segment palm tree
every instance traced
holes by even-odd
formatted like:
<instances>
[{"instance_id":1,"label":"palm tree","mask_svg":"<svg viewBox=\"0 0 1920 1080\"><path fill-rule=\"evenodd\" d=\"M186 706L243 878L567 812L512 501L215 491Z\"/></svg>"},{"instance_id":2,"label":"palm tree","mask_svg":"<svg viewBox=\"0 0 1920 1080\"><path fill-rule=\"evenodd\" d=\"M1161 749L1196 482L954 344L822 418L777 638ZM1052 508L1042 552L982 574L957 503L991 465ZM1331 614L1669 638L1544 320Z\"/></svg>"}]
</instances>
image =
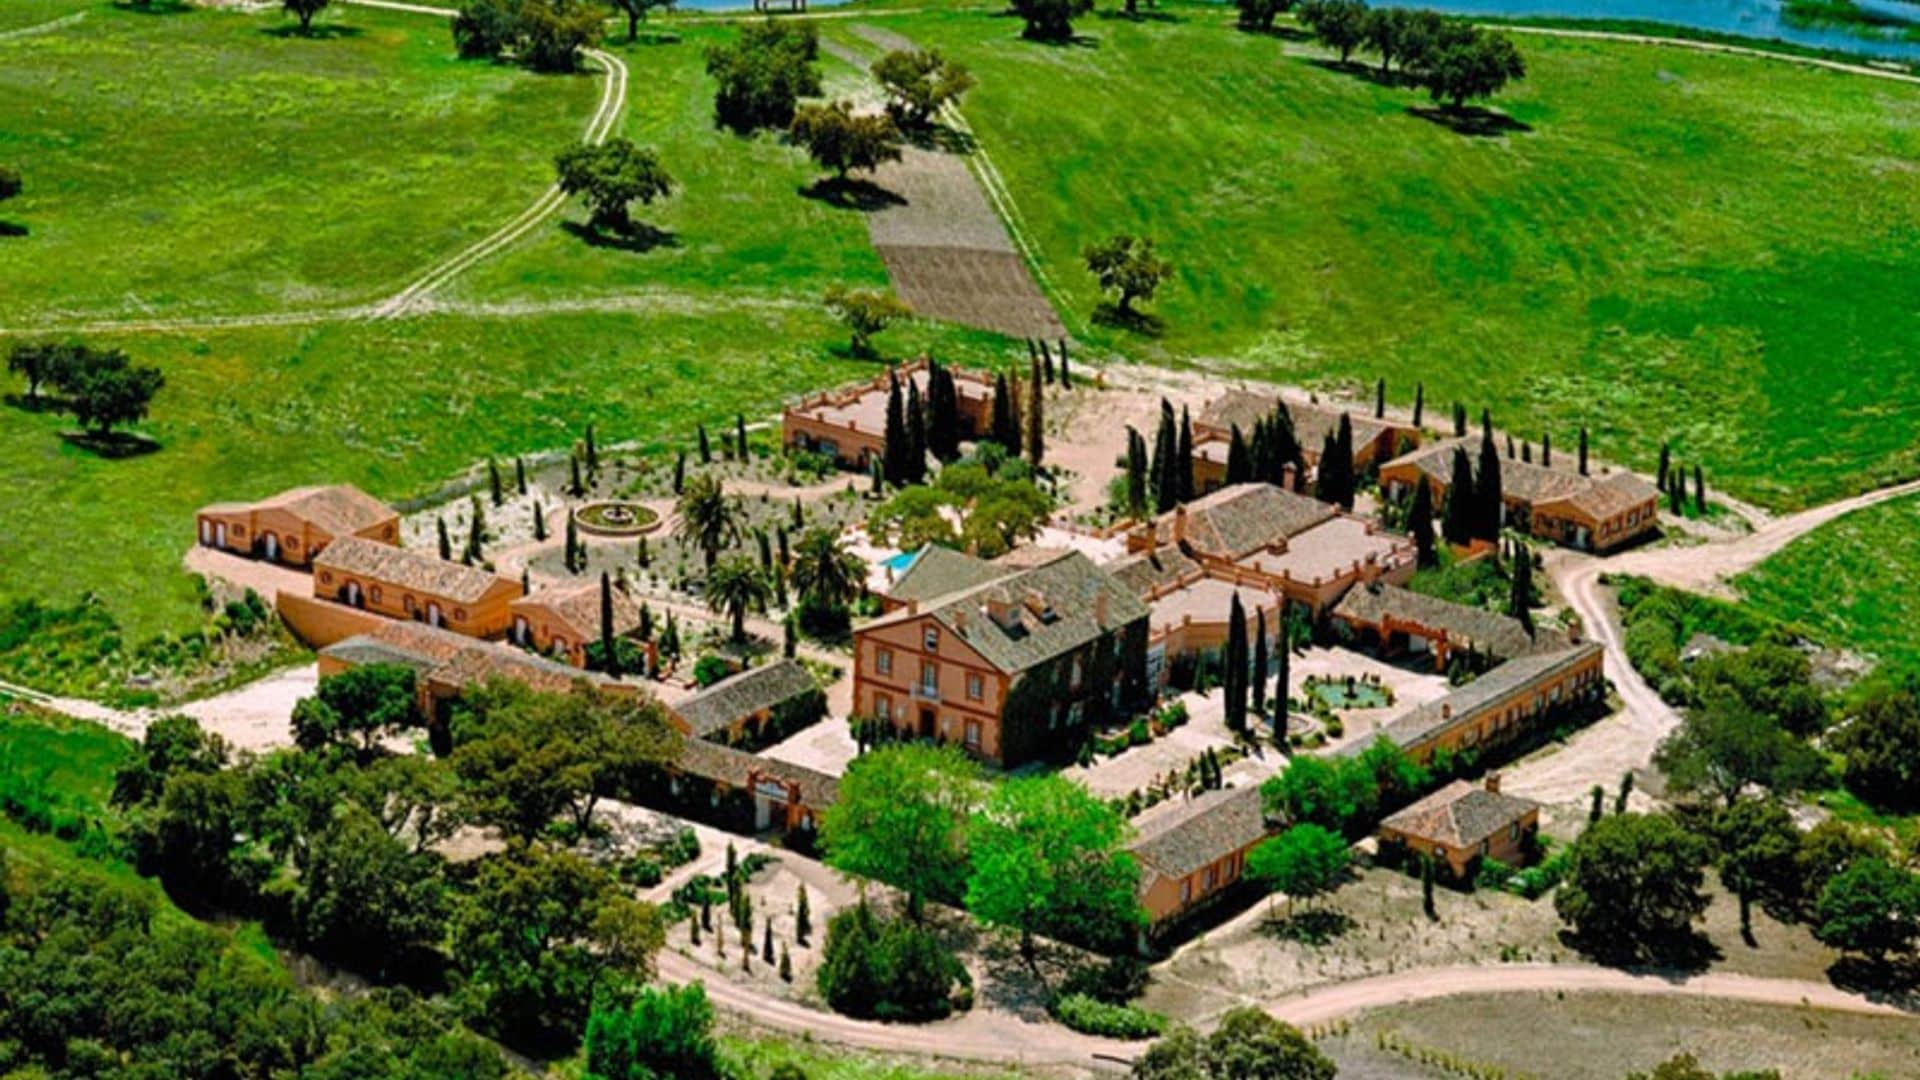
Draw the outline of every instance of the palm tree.
<instances>
[{"instance_id":1,"label":"palm tree","mask_svg":"<svg viewBox=\"0 0 1920 1080\"><path fill-rule=\"evenodd\" d=\"M744 556L733 556L709 570L705 593L711 611L728 613L732 622L732 642L743 645L747 639L744 622L748 608L763 608L772 593L765 576L753 562Z\"/></svg>"},{"instance_id":2,"label":"palm tree","mask_svg":"<svg viewBox=\"0 0 1920 1080\"><path fill-rule=\"evenodd\" d=\"M699 474L687 481L677 503L679 519L678 536L684 542L697 547L702 551L707 571L712 572L719 552L724 547L739 540L740 532L740 514L736 505L726 496L719 480L710 474Z\"/></svg>"},{"instance_id":3,"label":"palm tree","mask_svg":"<svg viewBox=\"0 0 1920 1080\"><path fill-rule=\"evenodd\" d=\"M804 604L815 603L836 609L849 604L864 589L865 567L862 561L843 546L839 536L826 528L816 527L807 531L796 544L790 579Z\"/></svg>"}]
</instances>

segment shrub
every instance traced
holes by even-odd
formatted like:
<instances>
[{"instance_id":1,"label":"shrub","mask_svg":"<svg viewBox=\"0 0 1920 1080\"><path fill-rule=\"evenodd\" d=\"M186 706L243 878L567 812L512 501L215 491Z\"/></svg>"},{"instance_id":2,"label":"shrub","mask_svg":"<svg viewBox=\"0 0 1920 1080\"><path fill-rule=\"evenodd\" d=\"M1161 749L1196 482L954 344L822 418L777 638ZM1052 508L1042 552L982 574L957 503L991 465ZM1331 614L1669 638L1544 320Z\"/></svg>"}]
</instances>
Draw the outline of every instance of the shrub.
<instances>
[{"instance_id":1,"label":"shrub","mask_svg":"<svg viewBox=\"0 0 1920 1080\"><path fill-rule=\"evenodd\" d=\"M928 930L905 920L881 921L864 901L834 916L829 925L817 982L832 1009L850 1016L888 1020L925 1020L943 1018L956 1009L971 1007L970 979L958 960Z\"/></svg>"},{"instance_id":2,"label":"shrub","mask_svg":"<svg viewBox=\"0 0 1920 1080\"><path fill-rule=\"evenodd\" d=\"M1077 1032L1104 1037L1126 1039L1144 1039L1156 1037L1164 1031L1167 1021L1163 1015L1133 1006L1110 1004L1084 994L1065 994L1055 999L1050 1010L1055 1019Z\"/></svg>"},{"instance_id":3,"label":"shrub","mask_svg":"<svg viewBox=\"0 0 1920 1080\"><path fill-rule=\"evenodd\" d=\"M732 667L724 657L710 654L701 658L694 666L693 677L696 684L702 688L709 687L732 674Z\"/></svg>"}]
</instances>

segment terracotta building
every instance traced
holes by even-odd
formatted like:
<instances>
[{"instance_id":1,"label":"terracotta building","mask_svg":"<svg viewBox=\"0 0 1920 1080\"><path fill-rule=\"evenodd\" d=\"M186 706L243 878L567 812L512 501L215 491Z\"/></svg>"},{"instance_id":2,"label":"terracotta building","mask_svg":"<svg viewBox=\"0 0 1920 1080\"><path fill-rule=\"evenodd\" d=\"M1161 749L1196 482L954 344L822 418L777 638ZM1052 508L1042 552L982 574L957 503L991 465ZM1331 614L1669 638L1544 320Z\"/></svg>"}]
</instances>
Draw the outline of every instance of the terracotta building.
<instances>
[{"instance_id":1,"label":"terracotta building","mask_svg":"<svg viewBox=\"0 0 1920 1080\"><path fill-rule=\"evenodd\" d=\"M313 563L314 597L398 619L412 620L477 638L494 638L506 634L510 624L512 602L524 594L520 582L480 569L391 545L350 537L332 542Z\"/></svg>"},{"instance_id":2,"label":"terracotta building","mask_svg":"<svg viewBox=\"0 0 1920 1080\"><path fill-rule=\"evenodd\" d=\"M1415 572L1416 551L1410 541L1324 503L1266 484L1243 484L1217 491L1134 528L1126 537L1129 554L1109 566L1108 571L1151 609L1147 668L1158 684L1182 659L1224 647L1228 637L1232 598L1238 593L1251 632L1264 615L1271 646L1281 632L1283 612L1292 609L1308 620L1317 619L1355 585L1379 581L1404 582Z\"/></svg>"},{"instance_id":3,"label":"terracotta building","mask_svg":"<svg viewBox=\"0 0 1920 1080\"><path fill-rule=\"evenodd\" d=\"M782 419L783 444L789 449L830 454L843 468L867 469L869 461L882 455L885 442L885 422L891 377L898 379L904 395L909 384L917 386L924 402L927 393L929 361L924 357L862 382L800 399L784 408ZM990 424L994 386L992 377L947 366L953 380L962 438L974 438L985 432Z\"/></svg>"},{"instance_id":4,"label":"terracotta building","mask_svg":"<svg viewBox=\"0 0 1920 1080\"><path fill-rule=\"evenodd\" d=\"M370 620L367 629L322 648L317 654L319 675L324 678L367 664L398 664L415 670L421 709L425 716L444 719L448 707L472 687L496 678L521 682L540 692L563 693L580 681L614 692L638 692L505 645L481 641L421 623L382 619Z\"/></svg>"},{"instance_id":5,"label":"terracotta building","mask_svg":"<svg viewBox=\"0 0 1920 1080\"><path fill-rule=\"evenodd\" d=\"M1566 632L1543 626L1530 631L1516 618L1410 591L1386 582L1376 582L1350 590L1332 610L1329 617L1334 626L1389 657L1406 653L1431 655L1436 670L1444 671L1454 656L1466 652L1483 661L1496 663L1537 652L1563 650L1572 643Z\"/></svg>"},{"instance_id":6,"label":"terracotta building","mask_svg":"<svg viewBox=\"0 0 1920 1080\"><path fill-rule=\"evenodd\" d=\"M799 662L784 659L734 674L670 706L670 715L676 727L690 737L717 741L732 745L756 741L773 729L795 723L811 724L825 715L825 697L812 675ZM788 715L798 709L803 715Z\"/></svg>"},{"instance_id":7,"label":"terracotta building","mask_svg":"<svg viewBox=\"0 0 1920 1080\"><path fill-rule=\"evenodd\" d=\"M1574 468L1541 465L1511 458L1501 458L1500 469L1505 524L1531 535L1580 550L1606 552L1637 540L1657 529L1659 493L1652 483L1630 472L1614 471L1597 476L1583 475ZM1472 437L1444 441L1387 462L1378 471L1381 488L1387 498L1396 501L1410 497L1418 483L1427 482L1436 508L1442 506L1451 483L1455 448L1465 448L1470 461L1478 463L1480 439Z\"/></svg>"},{"instance_id":8,"label":"terracotta building","mask_svg":"<svg viewBox=\"0 0 1920 1080\"><path fill-rule=\"evenodd\" d=\"M773 830L810 836L817 828L819 816L837 800L838 779L808 767L745 752L714 741L683 737L681 755L671 771L668 793L676 800L701 799L708 811L718 810L730 797L751 800L750 816L740 824L756 831Z\"/></svg>"},{"instance_id":9,"label":"terracotta building","mask_svg":"<svg viewBox=\"0 0 1920 1080\"><path fill-rule=\"evenodd\" d=\"M1437 752L1484 752L1538 732L1543 724L1570 709L1597 701L1605 695L1606 683L1602 668L1603 649L1591 642L1555 651L1532 654L1507 661L1440 698L1409 710L1384 725L1378 732L1419 762L1426 763ZM1372 739L1348 744L1339 751L1343 756L1363 752Z\"/></svg>"},{"instance_id":10,"label":"terracotta building","mask_svg":"<svg viewBox=\"0 0 1920 1080\"><path fill-rule=\"evenodd\" d=\"M516 644L559 659L577 668L586 667L588 645L601 639L601 593L598 579L588 581L545 588L516 598L509 605L510 620L507 637ZM623 589L610 589L614 634L622 637L635 631L640 623L639 606Z\"/></svg>"},{"instance_id":11,"label":"terracotta building","mask_svg":"<svg viewBox=\"0 0 1920 1080\"><path fill-rule=\"evenodd\" d=\"M400 516L389 507L351 485L298 487L254 503L215 503L202 508L196 514L198 544L292 566L306 566L334 540L343 537L358 537L391 545L399 541Z\"/></svg>"},{"instance_id":12,"label":"terracotta building","mask_svg":"<svg viewBox=\"0 0 1920 1080\"><path fill-rule=\"evenodd\" d=\"M1413 425L1373 416L1369 410L1344 408L1267 393L1238 389L1229 391L1205 406L1194 418L1194 489L1204 493L1224 485L1232 429L1237 427L1244 438L1250 438L1255 425L1273 415L1277 406L1284 404L1308 469L1316 469L1327 435L1337 431L1340 417L1346 414L1352 432L1356 473L1367 474L1378 464L1419 447L1422 434Z\"/></svg>"},{"instance_id":13,"label":"terracotta building","mask_svg":"<svg viewBox=\"0 0 1920 1080\"><path fill-rule=\"evenodd\" d=\"M1242 879L1247 853L1273 832L1266 818L1258 787L1215 789L1181 803L1161 804L1141 816L1138 836L1129 849L1140 866L1139 896L1152 934L1211 903Z\"/></svg>"},{"instance_id":14,"label":"terracotta building","mask_svg":"<svg viewBox=\"0 0 1920 1080\"><path fill-rule=\"evenodd\" d=\"M1033 759L1064 756L1077 748L1086 726L1143 694L1148 608L1083 555L1070 551L1045 554L1039 565L1013 567L981 562L971 577L957 578L953 592L913 601L855 631L854 715L886 722L904 735L955 743L980 758L1009 766Z\"/></svg>"},{"instance_id":15,"label":"terracotta building","mask_svg":"<svg viewBox=\"0 0 1920 1080\"><path fill-rule=\"evenodd\" d=\"M1458 883L1471 880L1481 860L1492 859L1516 868L1527 862L1539 829L1540 803L1501 793L1498 773L1490 773L1482 787L1459 779L1383 820L1378 831L1383 856L1389 860L1421 855L1434 857Z\"/></svg>"}]
</instances>

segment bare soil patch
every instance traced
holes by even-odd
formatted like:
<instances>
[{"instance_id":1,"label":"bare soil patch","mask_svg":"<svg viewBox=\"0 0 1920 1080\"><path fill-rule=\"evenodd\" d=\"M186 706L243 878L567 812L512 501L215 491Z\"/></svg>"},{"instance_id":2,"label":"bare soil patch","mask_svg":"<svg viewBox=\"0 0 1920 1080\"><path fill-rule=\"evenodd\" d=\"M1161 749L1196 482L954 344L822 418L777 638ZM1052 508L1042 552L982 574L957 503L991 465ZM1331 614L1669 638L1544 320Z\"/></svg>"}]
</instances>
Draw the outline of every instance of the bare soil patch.
<instances>
[{"instance_id":1,"label":"bare soil patch","mask_svg":"<svg viewBox=\"0 0 1920 1080\"><path fill-rule=\"evenodd\" d=\"M1066 335L1062 322L1035 286L1021 257L1012 251L928 245L882 245L876 240L875 247L886 265L896 293L920 315L1021 337L1056 339Z\"/></svg>"},{"instance_id":2,"label":"bare soil patch","mask_svg":"<svg viewBox=\"0 0 1920 1080\"><path fill-rule=\"evenodd\" d=\"M1437 999L1369 1013L1344 1034L1323 1040L1320 1048L1341 1063L1341 1077L1421 1077L1445 1075L1382 1046L1382 1042L1449 1055L1455 1062L1505 1069L1508 1077L1551 1077L1557 1080L1615 1080L1629 1070L1646 1070L1679 1052L1692 1052L1711 1071L1777 1068L1785 1078L1829 1078L1865 1074L1908 1077L1920 1071L1920 1024L1905 1018L1861 1015L1815 1009L1664 996L1646 997L1607 993L1549 994L1541 993Z\"/></svg>"}]
</instances>

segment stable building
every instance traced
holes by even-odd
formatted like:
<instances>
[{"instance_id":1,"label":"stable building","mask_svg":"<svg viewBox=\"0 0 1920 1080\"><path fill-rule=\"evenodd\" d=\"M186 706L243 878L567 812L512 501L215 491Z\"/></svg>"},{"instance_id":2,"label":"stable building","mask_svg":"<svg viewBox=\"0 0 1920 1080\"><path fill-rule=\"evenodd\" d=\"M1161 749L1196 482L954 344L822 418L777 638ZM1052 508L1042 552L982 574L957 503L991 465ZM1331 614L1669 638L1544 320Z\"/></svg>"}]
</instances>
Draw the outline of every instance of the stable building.
<instances>
[{"instance_id":1,"label":"stable building","mask_svg":"<svg viewBox=\"0 0 1920 1080\"><path fill-rule=\"evenodd\" d=\"M767 742L770 736L787 734L820 721L827 711L824 693L804 666L795 660L786 659L731 675L669 707L671 721L686 736L734 745Z\"/></svg>"},{"instance_id":2,"label":"stable building","mask_svg":"<svg viewBox=\"0 0 1920 1080\"><path fill-rule=\"evenodd\" d=\"M1504 524L1550 542L1602 554L1638 540L1657 529L1659 493L1652 483L1628 471L1610 471L1599 476L1583 475L1575 469L1547 466L1512 458L1501 458L1500 469ZM1435 508L1443 505L1451 484L1455 449L1464 449L1477 467L1480 442L1477 437L1448 439L1392 460L1379 468L1379 482L1385 497L1396 502L1410 497L1419 483L1428 484Z\"/></svg>"},{"instance_id":3,"label":"stable building","mask_svg":"<svg viewBox=\"0 0 1920 1080\"><path fill-rule=\"evenodd\" d=\"M1212 790L1180 803L1162 803L1137 819L1138 837L1128 848L1140 867L1139 897L1149 922L1149 936L1210 904L1242 879L1248 852L1275 832L1265 816L1261 794L1257 787Z\"/></svg>"},{"instance_id":4,"label":"stable building","mask_svg":"<svg viewBox=\"0 0 1920 1080\"><path fill-rule=\"evenodd\" d=\"M635 693L636 689L617 687L605 680L501 644L479 641L461 634L420 623L370 619L366 629L321 648L316 656L319 675L324 678L373 663L407 666L416 672L416 689L422 714L443 721L449 707L471 688L497 678L522 683L541 693L565 693L581 682L609 691Z\"/></svg>"},{"instance_id":5,"label":"stable building","mask_svg":"<svg viewBox=\"0 0 1920 1080\"><path fill-rule=\"evenodd\" d=\"M1355 474L1367 474L1377 465L1419 447L1422 433L1414 425L1374 416L1370 412L1339 408L1308 400L1288 399L1277 393L1233 389L1210 402L1193 418L1195 490L1204 493L1224 485L1232 430L1237 428L1244 439L1250 439L1255 425L1273 416L1277 408L1284 406L1307 468L1316 470L1327 437L1337 431L1341 416L1347 417L1352 434Z\"/></svg>"},{"instance_id":6,"label":"stable building","mask_svg":"<svg viewBox=\"0 0 1920 1080\"><path fill-rule=\"evenodd\" d=\"M669 771L668 792L676 801L702 800L708 813L722 813L729 801L746 800L751 806L740 825L758 832L770 830L810 838L817 830L820 815L837 800L838 778L801 765L749 753L707 739L682 738L680 755Z\"/></svg>"},{"instance_id":7,"label":"stable building","mask_svg":"<svg viewBox=\"0 0 1920 1080\"><path fill-rule=\"evenodd\" d=\"M254 503L216 503L201 508L196 515L197 541L202 546L296 567L305 567L336 538L355 537L390 545L399 541L400 514L354 486L342 485L297 487Z\"/></svg>"},{"instance_id":8,"label":"stable building","mask_svg":"<svg viewBox=\"0 0 1920 1080\"><path fill-rule=\"evenodd\" d=\"M886 414L891 385L897 379L904 396L910 385L918 388L923 402L927 399L930 361L925 356L864 381L800 399L787 405L782 414L782 440L787 450L820 453L833 458L843 468L865 470L884 455ZM995 381L988 375L945 366L954 383L956 412L962 438L977 438L989 429Z\"/></svg>"},{"instance_id":9,"label":"stable building","mask_svg":"<svg viewBox=\"0 0 1920 1080\"><path fill-rule=\"evenodd\" d=\"M580 668L587 666L587 645L600 642L602 627L600 582L592 581L544 588L514 599L510 604L508 637L513 643ZM610 589L612 627L615 637L627 636L639 629L640 607L622 588Z\"/></svg>"},{"instance_id":10,"label":"stable building","mask_svg":"<svg viewBox=\"0 0 1920 1080\"><path fill-rule=\"evenodd\" d=\"M1079 552L1042 552L1043 563L1027 566L990 564L994 575L928 600L913 600L854 632L854 714L888 724L903 735L955 743L977 757L1008 767L1037 758L1061 758L1078 748L1089 723L1109 716L1144 694L1148 608Z\"/></svg>"},{"instance_id":11,"label":"stable building","mask_svg":"<svg viewBox=\"0 0 1920 1080\"><path fill-rule=\"evenodd\" d=\"M1458 883L1470 882L1482 861L1491 859L1516 868L1530 859L1538 835L1541 806L1534 801L1501 793L1499 773L1490 773L1482 786L1459 779L1382 820L1378 831L1381 854L1389 862L1412 857L1431 857Z\"/></svg>"},{"instance_id":12,"label":"stable building","mask_svg":"<svg viewBox=\"0 0 1920 1080\"><path fill-rule=\"evenodd\" d=\"M496 638L505 635L511 623L511 604L525 593L520 582L477 568L391 545L351 536L331 543L313 563L314 598L397 619L416 621L476 638Z\"/></svg>"},{"instance_id":13,"label":"stable building","mask_svg":"<svg viewBox=\"0 0 1920 1080\"><path fill-rule=\"evenodd\" d=\"M1507 661L1438 699L1409 710L1385 724L1377 733L1423 765L1437 754L1484 753L1540 732L1554 717L1601 700L1606 693L1602 647L1590 642L1550 652L1537 653ZM1373 740L1351 742L1337 752L1343 756L1359 755Z\"/></svg>"},{"instance_id":14,"label":"stable building","mask_svg":"<svg viewBox=\"0 0 1920 1080\"><path fill-rule=\"evenodd\" d=\"M1454 657L1465 654L1489 665L1536 652L1562 650L1572 643L1567 633L1547 626L1530 629L1513 617L1432 597L1381 580L1350 590L1330 612L1331 625L1355 640L1370 645L1383 656L1430 655L1436 671L1445 671Z\"/></svg>"}]
</instances>

